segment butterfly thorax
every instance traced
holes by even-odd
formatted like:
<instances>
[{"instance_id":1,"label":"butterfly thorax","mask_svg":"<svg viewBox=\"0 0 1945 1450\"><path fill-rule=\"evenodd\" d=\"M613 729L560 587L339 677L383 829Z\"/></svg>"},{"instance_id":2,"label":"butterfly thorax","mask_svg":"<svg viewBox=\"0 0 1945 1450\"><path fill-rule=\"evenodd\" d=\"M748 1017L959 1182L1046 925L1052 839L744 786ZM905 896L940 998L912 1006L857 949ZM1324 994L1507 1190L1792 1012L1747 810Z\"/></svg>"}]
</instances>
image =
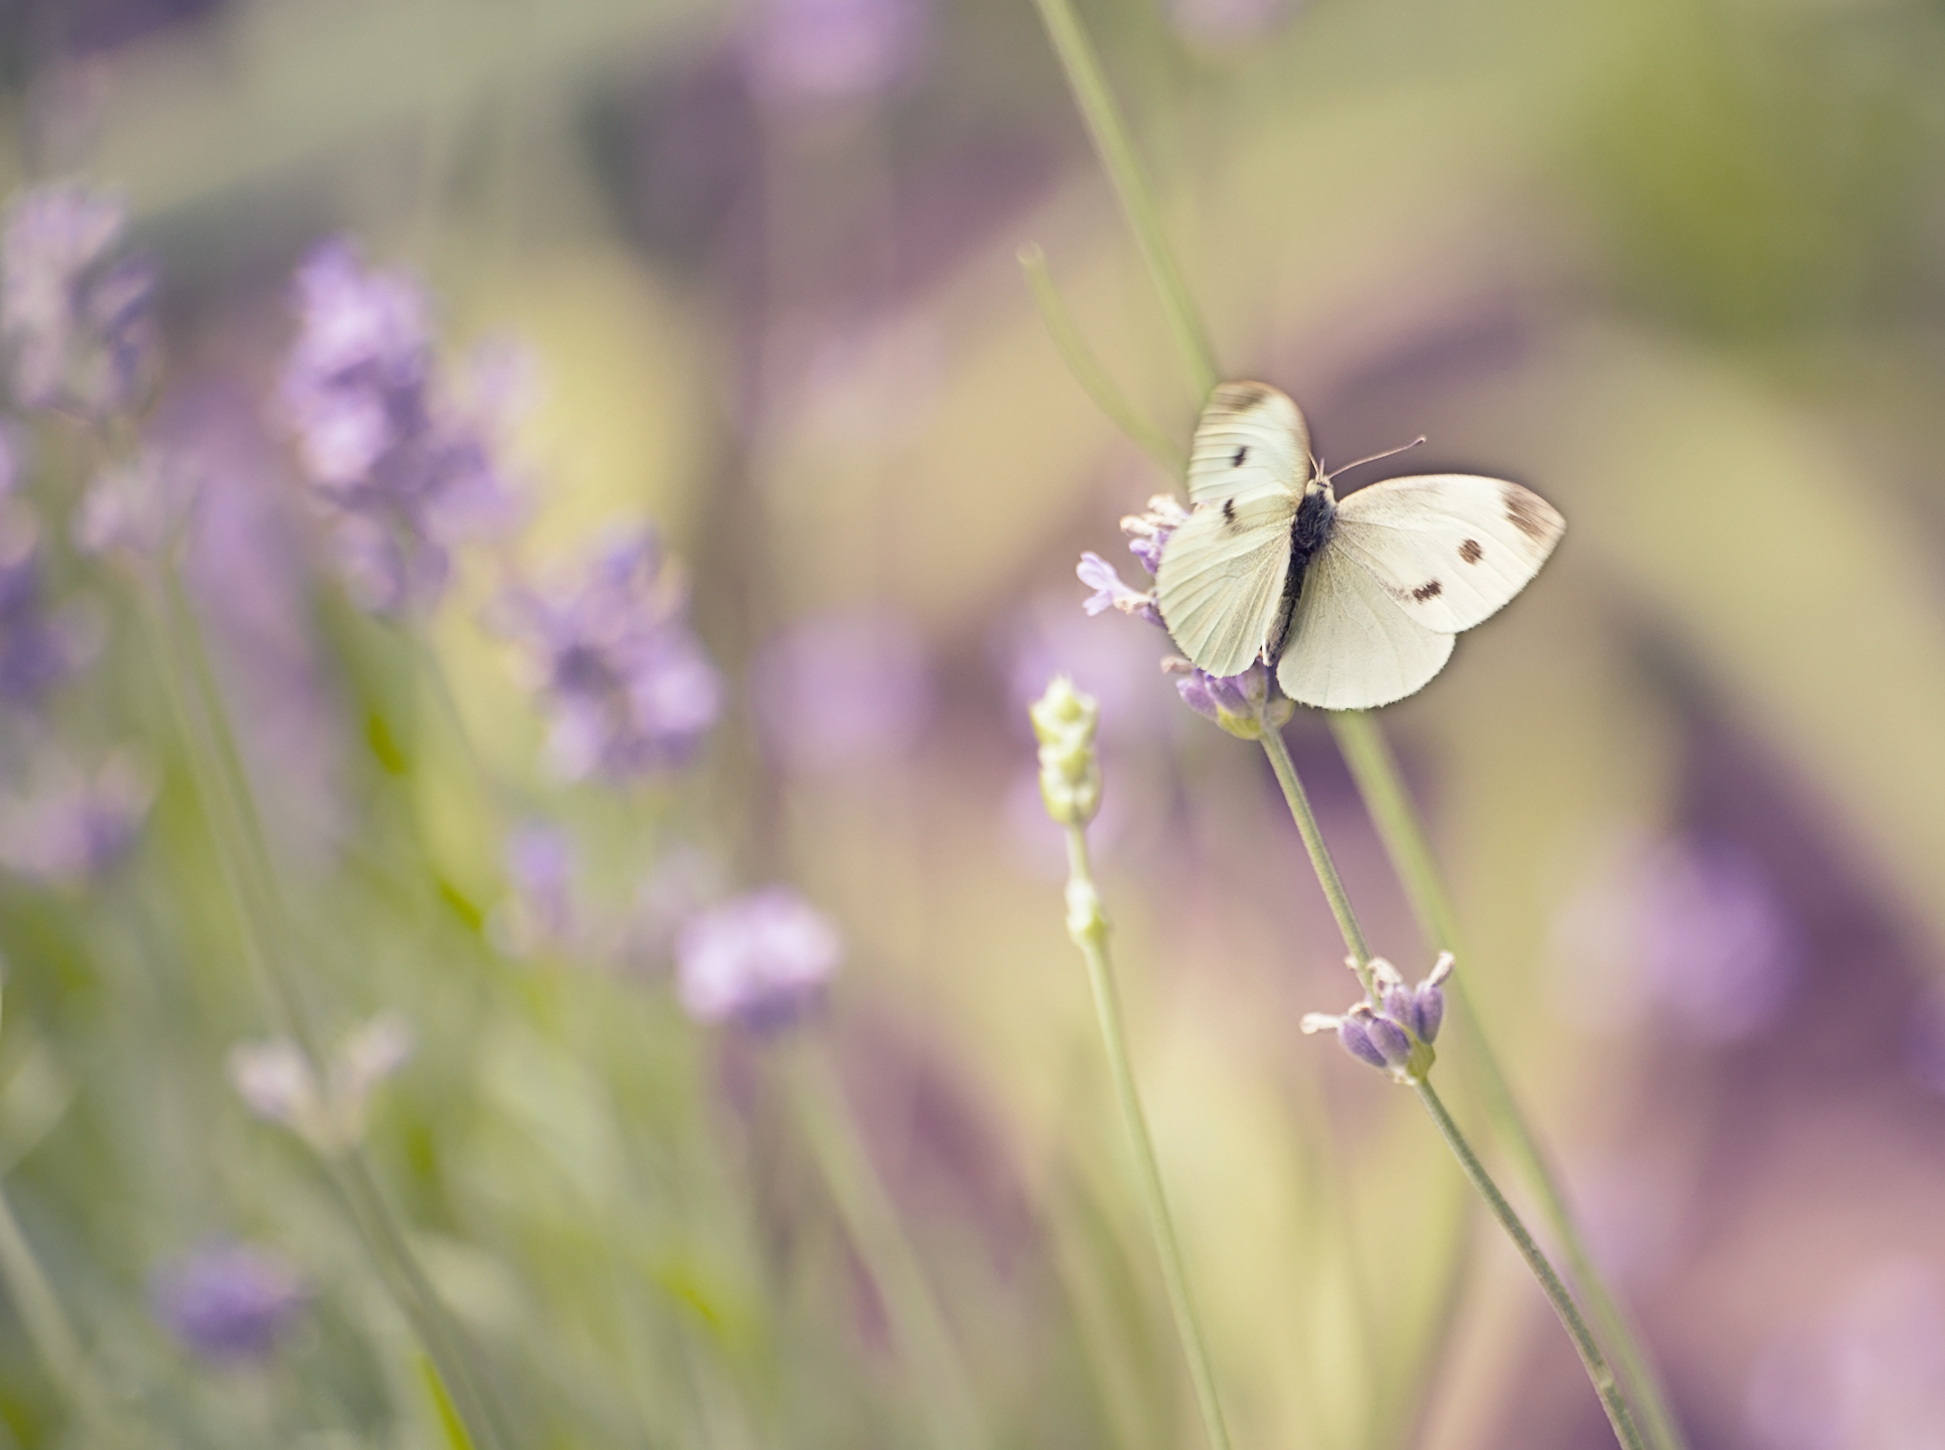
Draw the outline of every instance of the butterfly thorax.
<instances>
[{"instance_id":1,"label":"butterfly thorax","mask_svg":"<svg viewBox=\"0 0 1945 1450\"><path fill-rule=\"evenodd\" d=\"M1291 551L1279 608L1264 654L1266 661L1274 665L1287 636L1292 615L1301 593L1304 576L1309 562L1328 541L1335 527L1336 503L1329 483L1326 479L1320 486L1314 482L1303 495L1291 526Z\"/></svg>"}]
</instances>

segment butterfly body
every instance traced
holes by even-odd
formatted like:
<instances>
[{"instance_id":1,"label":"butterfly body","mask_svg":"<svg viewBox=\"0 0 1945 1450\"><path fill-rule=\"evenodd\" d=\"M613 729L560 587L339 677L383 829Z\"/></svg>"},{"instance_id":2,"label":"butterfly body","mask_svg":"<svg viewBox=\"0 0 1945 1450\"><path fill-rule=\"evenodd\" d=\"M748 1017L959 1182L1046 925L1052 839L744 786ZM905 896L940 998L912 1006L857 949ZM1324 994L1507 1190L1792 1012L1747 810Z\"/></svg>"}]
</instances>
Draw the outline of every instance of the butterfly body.
<instances>
[{"instance_id":1,"label":"butterfly body","mask_svg":"<svg viewBox=\"0 0 1945 1450\"><path fill-rule=\"evenodd\" d=\"M1157 594L1164 622L1190 661L1212 675L1239 675L1258 659L1276 667L1279 684L1289 698L1329 709L1368 708L1414 693L1442 669L1457 634L1496 612L1533 577L1564 530L1564 520L1544 500L1511 482L1468 475L1434 475L1375 482L1338 503L1329 478L1313 465L1303 416L1287 396L1265 384L1241 381L1217 387L1199 423L1189 465L1190 516L1162 546Z\"/></svg>"}]
</instances>

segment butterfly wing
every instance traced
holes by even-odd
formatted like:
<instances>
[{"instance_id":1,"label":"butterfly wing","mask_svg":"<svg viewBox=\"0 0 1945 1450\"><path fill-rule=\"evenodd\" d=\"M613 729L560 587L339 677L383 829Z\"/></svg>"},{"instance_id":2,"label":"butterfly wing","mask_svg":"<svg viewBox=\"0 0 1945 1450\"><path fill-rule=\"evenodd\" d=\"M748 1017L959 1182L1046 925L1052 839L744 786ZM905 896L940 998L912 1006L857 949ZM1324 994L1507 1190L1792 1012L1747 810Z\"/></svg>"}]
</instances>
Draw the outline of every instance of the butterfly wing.
<instances>
[{"instance_id":1,"label":"butterfly wing","mask_svg":"<svg viewBox=\"0 0 1945 1450\"><path fill-rule=\"evenodd\" d=\"M1414 694L1434 677L1447 661L1455 644L1453 634L1432 629L1410 616L1373 574L1333 541L1309 560L1287 642L1278 665L1278 683L1289 699L1330 710L1374 708Z\"/></svg>"},{"instance_id":2,"label":"butterfly wing","mask_svg":"<svg viewBox=\"0 0 1945 1450\"><path fill-rule=\"evenodd\" d=\"M1310 474L1309 440L1306 423L1293 401L1278 389L1258 382L1238 381L1218 385L1204 409L1193 440L1188 475L1191 504L1234 502L1238 505L1262 496L1301 495Z\"/></svg>"},{"instance_id":3,"label":"butterfly wing","mask_svg":"<svg viewBox=\"0 0 1945 1450\"><path fill-rule=\"evenodd\" d=\"M1350 494L1339 504L1329 550L1339 551L1363 567L1410 617L1427 628L1449 634L1469 629L1499 610L1534 577L1564 532L1564 519L1547 502L1517 484L1475 475L1434 475L1384 480Z\"/></svg>"},{"instance_id":4,"label":"butterfly wing","mask_svg":"<svg viewBox=\"0 0 1945 1450\"><path fill-rule=\"evenodd\" d=\"M1178 647L1198 667L1221 677L1243 673L1262 651L1281 620L1283 591L1291 555L1291 528L1299 501L1293 494L1269 493L1250 499L1200 503L1164 544L1157 577L1159 610Z\"/></svg>"}]
</instances>

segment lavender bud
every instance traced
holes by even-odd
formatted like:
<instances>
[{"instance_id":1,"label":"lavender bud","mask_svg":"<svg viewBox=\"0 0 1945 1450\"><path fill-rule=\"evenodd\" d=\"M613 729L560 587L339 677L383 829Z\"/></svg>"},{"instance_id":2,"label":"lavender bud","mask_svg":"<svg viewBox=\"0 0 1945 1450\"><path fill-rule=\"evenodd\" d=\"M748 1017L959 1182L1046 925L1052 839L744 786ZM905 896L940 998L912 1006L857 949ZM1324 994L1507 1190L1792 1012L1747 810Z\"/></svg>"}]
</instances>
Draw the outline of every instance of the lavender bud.
<instances>
[{"instance_id":1,"label":"lavender bud","mask_svg":"<svg viewBox=\"0 0 1945 1450\"><path fill-rule=\"evenodd\" d=\"M1414 1028L1420 1040L1428 1044L1434 1042L1441 1027L1444 1013L1444 997L1441 987L1429 984L1421 985L1415 996Z\"/></svg>"},{"instance_id":2,"label":"lavender bud","mask_svg":"<svg viewBox=\"0 0 1945 1450\"><path fill-rule=\"evenodd\" d=\"M1368 1006L1360 1003L1360 1009L1354 1009L1353 1015L1361 1020L1370 1039L1387 1067L1403 1073L1410 1064L1414 1045L1408 1032L1395 1021L1371 1011Z\"/></svg>"},{"instance_id":3,"label":"lavender bud","mask_svg":"<svg viewBox=\"0 0 1945 1450\"><path fill-rule=\"evenodd\" d=\"M733 1021L751 1031L770 1035L795 1023L816 1003L843 956L843 944L834 923L787 887L774 886L746 894L691 919L680 931L675 946L678 997L685 1011L699 1022Z\"/></svg>"},{"instance_id":4,"label":"lavender bud","mask_svg":"<svg viewBox=\"0 0 1945 1450\"><path fill-rule=\"evenodd\" d=\"M310 1295L294 1268L274 1254L242 1245L215 1244L157 1273L152 1281L151 1304L155 1317L181 1345L208 1359L225 1363L261 1359L271 1353L305 1306Z\"/></svg>"},{"instance_id":5,"label":"lavender bud","mask_svg":"<svg viewBox=\"0 0 1945 1450\"><path fill-rule=\"evenodd\" d=\"M1091 616L1100 614L1111 608L1140 618L1160 628L1162 621L1153 593L1134 590L1122 580L1114 566L1090 550L1082 554L1076 569L1077 578L1095 591L1083 604L1083 609Z\"/></svg>"},{"instance_id":6,"label":"lavender bud","mask_svg":"<svg viewBox=\"0 0 1945 1450\"><path fill-rule=\"evenodd\" d=\"M1102 783L1095 742L1100 710L1093 698L1077 690L1066 676L1056 676L1049 684L1041 699L1028 709L1039 746L1040 784L1044 804L1056 824L1085 826L1099 810Z\"/></svg>"},{"instance_id":7,"label":"lavender bud","mask_svg":"<svg viewBox=\"0 0 1945 1450\"><path fill-rule=\"evenodd\" d=\"M1369 1029L1369 1021L1355 1016L1347 1016L1339 1020L1337 1034L1341 1045L1353 1056L1379 1069L1388 1069L1391 1065Z\"/></svg>"}]
</instances>

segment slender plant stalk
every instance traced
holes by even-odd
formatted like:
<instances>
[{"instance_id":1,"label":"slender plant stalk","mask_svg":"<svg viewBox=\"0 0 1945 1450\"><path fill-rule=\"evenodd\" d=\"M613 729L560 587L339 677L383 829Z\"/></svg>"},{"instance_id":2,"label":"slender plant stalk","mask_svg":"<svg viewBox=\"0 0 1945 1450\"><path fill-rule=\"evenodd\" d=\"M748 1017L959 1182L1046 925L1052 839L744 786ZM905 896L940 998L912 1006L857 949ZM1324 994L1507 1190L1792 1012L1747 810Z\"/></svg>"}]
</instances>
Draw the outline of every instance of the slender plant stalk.
<instances>
[{"instance_id":1,"label":"slender plant stalk","mask_svg":"<svg viewBox=\"0 0 1945 1450\"><path fill-rule=\"evenodd\" d=\"M1428 1082L1422 1077L1413 1080L1414 1089L1465 1173L1531 1269L1572 1340L1621 1445L1627 1450L1648 1450L1610 1366L1567 1289ZM1365 988L1375 998L1364 935L1343 893L1341 882L1315 821L1279 731L1265 723L1261 738L1324 889Z\"/></svg>"},{"instance_id":2,"label":"slender plant stalk","mask_svg":"<svg viewBox=\"0 0 1945 1450\"><path fill-rule=\"evenodd\" d=\"M1187 463L1184 452L1133 408L1081 333L1052 279L1043 251L1035 245L1022 249L1018 258L1045 324L1069 370L1104 415L1171 475L1180 474Z\"/></svg>"},{"instance_id":3,"label":"slender plant stalk","mask_svg":"<svg viewBox=\"0 0 1945 1450\"><path fill-rule=\"evenodd\" d=\"M1090 42L1067 0L1036 0L1102 164L1116 187L1176 340L1182 364L1206 394L1217 378L1214 356L1191 295L1161 231L1158 212ZM1451 992L1475 1044L1489 1115L1535 1191L1607 1342L1613 1345L1645 1420L1655 1450L1687 1450L1664 1389L1637 1335L1596 1269L1543 1149L1518 1107L1463 985L1455 980ZM1333 729L1415 910L1427 932L1461 957L1456 918L1428 841L1377 724L1360 711L1332 714ZM1281 742L1266 730L1264 740L1308 847L1322 848L1315 823ZM1334 869L1319 865L1319 877L1333 908L1349 945L1359 939ZM1328 862L1328 853L1312 848L1312 862ZM1366 954L1352 946L1361 964Z\"/></svg>"},{"instance_id":4,"label":"slender plant stalk","mask_svg":"<svg viewBox=\"0 0 1945 1450\"><path fill-rule=\"evenodd\" d=\"M1644 1450L1645 1443L1613 1372L1561 1279L1489 1174L1430 1082L1420 1077L1412 1085L1455 1157L1542 1287L1569 1334L1620 1442L1630 1450Z\"/></svg>"},{"instance_id":5,"label":"slender plant stalk","mask_svg":"<svg viewBox=\"0 0 1945 1450\"><path fill-rule=\"evenodd\" d=\"M1177 352L1198 401L1206 398L1218 380L1213 348L1170 247L1155 204L1120 111L1107 84L1096 53L1069 0L1036 0L1037 7L1098 155L1108 175L1156 288Z\"/></svg>"},{"instance_id":6,"label":"slender plant stalk","mask_svg":"<svg viewBox=\"0 0 1945 1450\"><path fill-rule=\"evenodd\" d=\"M127 1430L113 1410L109 1396L22 1229L4 1188L0 1188L0 1278L4 1278L7 1292L46 1371L95 1441L105 1444L129 1445Z\"/></svg>"},{"instance_id":7,"label":"slender plant stalk","mask_svg":"<svg viewBox=\"0 0 1945 1450\"><path fill-rule=\"evenodd\" d=\"M1066 824L1069 867L1068 924L1070 933L1085 958L1100 1028L1119 1105L1135 1160L1140 1191L1160 1260L1169 1302L1188 1367L1210 1450L1230 1450L1230 1441L1203 1332L1192 1297L1157 1158L1131 1064L1116 984L1107 948L1108 924L1093 881L1083 825Z\"/></svg>"},{"instance_id":8,"label":"slender plant stalk","mask_svg":"<svg viewBox=\"0 0 1945 1450\"><path fill-rule=\"evenodd\" d=\"M1644 1429L1654 1450L1687 1450L1663 1388L1635 1330L1597 1270L1548 1157L1517 1102L1463 981L1454 977L1446 989L1463 1019L1484 1107L1504 1144L1511 1150L1561 1249L1603 1341L1613 1349L1628 1391L1640 1409ZM1397 763L1376 721L1363 711L1331 712L1331 727L1425 936L1436 946L1469 963L1455 909L1422 823L1405 790Z\"/></svg>"},{"instance_id":9,"label":"slender plant stalk","mask_svg":"<svg viewBox=\"0 0 1945 1450\"><path fill-rule=\"evenodd\" d=\"M172 572L165 571L146 593L165 690L216 842L220 869L238 915L247 956L292 1036L322 1081L324 1054L294 966L272 943L293 947L298 937L277 884L259 813L189 604ZM509 1450L513 1443L469 1340L432 1287L379 1187L360 1146L324 1162L389 1290L415 1329L473 1437L484 1450Z\"/></svg>"},{"instance_id":10,"label":"slender plant stalk","mask_svg":"<svg viewBox=\"0 0 1945 1450\"><path fill-rule=\"evenodd\" d=\"M982 1450L988 1443L968 1377L918 1257L904 1231L898 1211L872 1163L833 1068L817 1043L798 1043L788 1052L794 1109L853 1243L885 1307L900 1353L920 1384L920 1399L939 1450Z\"/></svg>"}]
</instances>

